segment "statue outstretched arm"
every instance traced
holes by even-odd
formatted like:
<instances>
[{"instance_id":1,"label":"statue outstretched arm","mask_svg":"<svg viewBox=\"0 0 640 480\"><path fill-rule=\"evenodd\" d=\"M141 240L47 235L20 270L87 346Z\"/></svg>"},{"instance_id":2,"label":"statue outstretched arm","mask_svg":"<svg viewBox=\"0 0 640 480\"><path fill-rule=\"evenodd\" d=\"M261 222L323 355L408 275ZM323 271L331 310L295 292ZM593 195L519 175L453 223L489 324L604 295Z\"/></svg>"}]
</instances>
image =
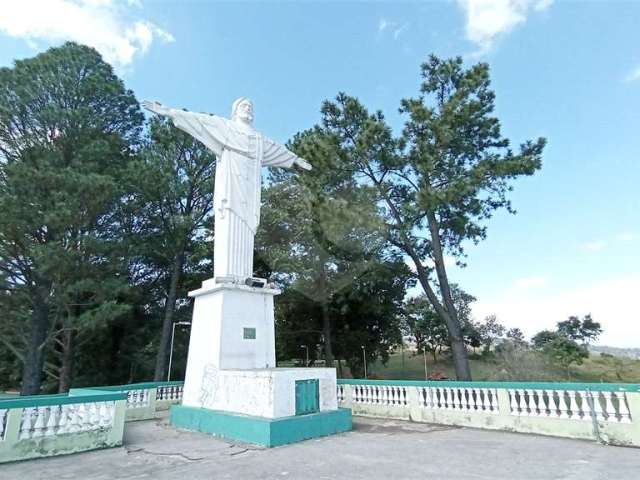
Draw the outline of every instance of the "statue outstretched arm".
<instances>
[{"instance_id":1,"label":"statue outstretched arm","mask_svg":"<svg viewBox=\"0 0 640 480\"><path fill-rule=\"evenodd\" d=\"M171 118L175 126L198 140L211 150L215 155L220 156L223 150L226 145L229 134L228 127L225 119L212 115L197 113L179 109L170 108L158 102L145 100L141 103L144 108L159 115Z\"/></svg>"},{"instance_id":2,"label":"statue outstretched arm","mask_svg":"<svg viewBox=\"0 0 640 480\"><path fill-rule=\"evenodd\" d=\"M271 166L287 168L291 168L295 165L305 170L311 170L312 166L305 160L299 157L285 147L276 143L269 139L265 139L262 166Z\"/></svg>"}]
</instances>

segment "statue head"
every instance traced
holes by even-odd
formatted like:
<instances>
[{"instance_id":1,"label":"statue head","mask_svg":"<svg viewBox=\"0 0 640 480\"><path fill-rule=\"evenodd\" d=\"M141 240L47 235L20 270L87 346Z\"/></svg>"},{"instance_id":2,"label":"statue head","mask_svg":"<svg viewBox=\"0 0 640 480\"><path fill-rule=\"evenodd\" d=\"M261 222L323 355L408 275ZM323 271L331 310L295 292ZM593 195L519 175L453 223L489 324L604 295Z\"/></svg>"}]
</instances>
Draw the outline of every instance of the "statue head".
<instances>
[{"instance_id":1,"label":"statue head","mask_svg":"<svg viewBox=\"0 0 640 480\"><path fill-rule=\"evenodd\" d=\"M240 97L233 102L231 119L235 121L239 121L244 123L248 125L252 125L254 116L253 111L253 103L249 98L245 97Z\"/></svg>"}]
</instances>

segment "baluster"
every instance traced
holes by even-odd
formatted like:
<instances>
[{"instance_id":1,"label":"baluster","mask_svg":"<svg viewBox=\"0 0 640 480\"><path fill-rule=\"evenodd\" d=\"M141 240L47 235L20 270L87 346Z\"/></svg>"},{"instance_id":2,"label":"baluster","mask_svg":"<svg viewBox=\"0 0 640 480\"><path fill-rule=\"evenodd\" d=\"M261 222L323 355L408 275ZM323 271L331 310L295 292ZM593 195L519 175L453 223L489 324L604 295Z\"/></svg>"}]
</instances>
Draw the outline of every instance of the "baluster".
<instances>
[{"instance_id":1,"label":"baluster","mask_svg":"<svg viewBox=\"0 0 640 480\"><path fill-rule=\"evenodd\" d=\"M524 391L527 397L529 409L528 415L531 416L537 416L538 407L536 395L535 397L535 391L532 389L528 389Z\"/></svg>"},{"instance_id":2,"label":"baluster","mask_svg":"<svg viewBox=\"0 0 640 480\"><path fill-rule=\"evenodd\" d=\"M34 407L28 407L23 410L20 428L19 439L27 439L31 437L31 430L35 419L34 412Z\"/></svg>"},{"instance_id":3,"label":"baluster","mask_svg":"<svg viewBox=\"0 0 640 480\"><path fill-rule=\"evenodd\" d=\"M476 411L480 410L479 403L481 401L479 388L478 389L474 387L470 389L469 409L475 411Z\"/></svg>"},{"instance_id":4,"label":"baluster","mask_svg":"<svg viewBox=\"0 0 640 480\"><path fill-rule=\"evenodd\" d=\"M47 407L36 407L35 411L36 419L34 426L33 424L33 429L32 438L40 437L44 436L44 433L46 425L46 419Z\"/></svg>"},{"instance_id":5,"label":"baluster","mask_svg":"<svg viewBox=\"0 0 640 480\"><path fill-rule=\"evenodd\" d=\"M549 390L546 390L548 400L549 416L552 417L559 417L560 413L557 404L555 396L555 391L553 390L547 389Z\"/></svg>"},{"instance_id":6,"label":"baluster","mask_svg":"<svg viewBox=\"0 0 640 480\"><path fill-rule=\"evenodd\" d=\"M446 401L447 409L451 410L455 410L454 397L454 393L452 388L445 388L446 394Z\"/></svg>"},{"instance_id":7,"label":"baluster","mask_svg":"<svg viewBox=\"0 0 640 480\"><path fill-rule=\"evenodd\" d=\"M527 402L525 397L524 390L521 389L517 389L518 396L517 399L519 415L524 416L528 414L527 406Z\"/></svg>"},{"instance_id":8,"label":"baluster","mask_svg":"<svg viewBox=\"0 0 640 480\"><path fill-rule=\"evenodd\" d=\"M588 400L588 396L586 391L578 391L580 398L580 409L582 413L581 419L585 421L591 421L591 411Z\"/></svg>"},{"instance_id":9,"label":"baluster","mask_svg":"<svg viewBox=\"0 0 640 480\"><path fill-rule=\"evenodd\" d=\"M544 391L540 389L539 389L532 391L535 395L536 399L535 406L536 404L536 416L546 416L546 405L544 399Z\"/></svg>"},{"instance_id":10,"label":"baluster","mask_svg":"<svg viewBox=\"0 0 640 480\"><path fill-rule=\"evenodd\" d=\"M490 402L490 410L495 414L499 414L499 409L498 400L497 389L493 389L488 391L491 393Z\"/></svg>"},{"instance_id":11,"label":"baluster","mask_svg":"<svg viewBox=\"0 0 640 480\"><path fill-rule=\"evenodd\" d=\"M60 411L60 406L52 406L48 408L49 412L48 420L46 426L44 433L45 436L50 436L55 435L56 429L59 425L59 421L60 417L59 413Z\"/></svg>"},{"instance_id":12,"label":"baluster","mask_svg":"<svg viewBox=\"0 0 640 480\"><path fill-rule=\"evenodd\" d=\"M611 392L605 391L601 393L604 397L605 402L605 406L606 420L609 421L618 421L615 408L612 402L612 397Z\"/></svg>"},{"instance_id":13,"label":"baluster","mask_svg":"<svg viewBox=\"0 0 640 480\"><path fill-rule=\"evenodd\" d=\"M618 410L619 414L618 421L622 423L631 423L631 419L630 412L626 404L626 396L624 392L616 392L615 395L618 401Z\"/></svg>"},{"instance_id":14,"label":"baluster","mask_svg":"<svg viewBox=\"0 0 640 480\"><path fill-rule=\"evenodd\" d=\"M1 411L0 409L0 440L4 440L5 423L5 419L7 415L7 411L6 409L2 409Z\"/></svg>"},{"instance_id":15,"label":"baluster","mask_svg":"<svg viewBox=\"0 0 640 480\"><path fill-rule=\"evenodd\" d=\"M567 392L569 397L570 418L579 420L580 419L580 415L578 405L576 399L576 392L571 390Z\"/></svg>"},{"instance_id":16,"label":"baluster","mask_svg":"<svg viewBox=\"0 0 640 480\"><path fill-rule=\"evenodd\" d=\"M375 403L378 404L382 404L381 392L382 388L381 386L376 386L374 387L375 395Z\"/></svg>"},{"instance_id":17,"label":"baluster","mask_svg":"<svg viewBox=\"0 0 640 480\"><path fill-rule=\"evenodd\" d=\"M508 389L509 398L510 404L510 410L512 415L519 415L519 411L518 404L516 396L516 390L510 389ZM486 410L486 406L485 404L485 408ZM486 395L485 398L486 400Z\"/></svg>"},{"instance_id":18,"label":"baluster","mask_svg":"<svg viewBox=\"0 0 640 480\"><path fill-rule=\"evenodd\" d=\"M468 411L472 410L471 405L472 401L472 393L471 389L467 388L463 388L461 391L461 407L463 411Z\"/></svg>"},{"instance_id":19,"label":"baluster","mask_svg":"<svg viewBox=\"0 0 640 480\"><path fill-rule=\"evenodd\" d=\"M604 421L605 419L603 412L600 395L600 392L591 392L591 393L593 400L594 408L597 420L600 421Z\"/></svg>"},{"instance_id":20,"label":"baluster","mask_svg":"<svg viewBox=\"0 0 640 480\"><path fill-rule=\"evenodd\" d=\"M388 386L384 386L383 391L383 400L385 405L389 405L391 404L390 391L390 387Z\"/></svg>"},{"instance_id":21,"label":"baluster","mask_svg":"<svg viewBox=\"0 0 640 480\"><path fill-rule=\"evenodd\" d=\"M447 388L443 387L441 390L441 408L444 409L448 409L449 407L449 393Z\"/></svg>"},{"instance_id":22,"label":"baluster","mask_svg":"<svg viewBox=\"0 0 640 480\"><path fill-rule=\"evenodd\" d=\"M492 405L492 400L493 400L490 396L491 390L486 388L478 389L478 398L477 402L478 406L478 410L489 412L493 410ZM517 415L517 407L515 401L515 391L508 390L510 399L510 401L512 404L511 408L513 413Z\"/></svg>"},{"instance_id":23,"label":"baluster","mask_svg":"<svg viewBox=\"0 0 640 480\"><path fill-rule=\"evenodd\" d=\"M70 412L68 403L61 406L61 410L60 414L58 434L62 434L69 433L70 423L70 417L69 419Z\"/></svg>"},{"instance_id":24,"label":"baluster","mask_svg":"<svg viewBox=\"0 0 640 480\"><path fill-rule=\"evenodd\" d=\"M69 405L69 428L66 430L70 433L75 433L80 431L80 419L81 421L80 414L81 416L80 407L81 406L76 403L72 405Z\"/></svg>"},{"instance_id":25,"label":"baluster","mask_svg":"<svg viewBox=\"0 0 640 480\"><path fill-rule=\"evenodd\" d=\"M564 419L570 418L568 412L568 405L567 401L566 392L565 390L559 390L558 393L559 401L560 413L559 418L566 418Z\"/></svg>"},{"instance_id":26,"label":"baluster","mask_svg":"<svg viewBox=\"0 0 640 480\"><path fill-rule=\"evenodd\" d=\"M435 396L435 391L434 389L430 387L426 387L425 390L425 396L426 406L429 408L435 408L436 401Z\"/></svg>"},{"instance_id":27,"label":"baluster","mask_svg":"<svg viewBox=\"0 0 640 480\"><path fill-rule=\"evenodd\" d=\"M452 394L451 399L452 399L451 404L451 409L455 410L459 409L460 402L459 397L459 392L457 388L452 388L454 389L451 389Z\"/></svg>"}]
</instances>

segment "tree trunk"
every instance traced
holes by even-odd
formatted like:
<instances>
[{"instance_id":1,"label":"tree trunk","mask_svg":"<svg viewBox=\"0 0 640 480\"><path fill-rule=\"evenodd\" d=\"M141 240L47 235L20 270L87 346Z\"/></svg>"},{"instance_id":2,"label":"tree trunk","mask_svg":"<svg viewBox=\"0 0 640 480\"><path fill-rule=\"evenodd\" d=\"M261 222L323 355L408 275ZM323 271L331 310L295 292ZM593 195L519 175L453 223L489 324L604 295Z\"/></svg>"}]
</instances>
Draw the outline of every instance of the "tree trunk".
<instances>
[{"instance_id":1,"label":"tree trunk","mask_svg":"<svg viewBox=\"0 0 640 480\"><path fill-rule=\"evenodd\" d=\"M75 333L72 329L63 330L62 337L62 353L58 389L58 393L66 393L71 387L73 377L74 343L74 337Z\"/></svg>"},{"instance_id":2,"label":"tree trunk","mask_svg":"<svg viewBox=\"0 0 640 480\"><path fill-rule=\"evenodd\" d=\"M36 288L32 294L33 310L31 315L30 330L25 353L23 367L21 393L23 395L35 395L40 393L44 360L44 348L49 328L49 318L48 305L46 301L48 294L47 289L41 288Z\"/></svg>"},{"instance_id":3,"label":"tree trunk","mask_svg":"<svg viewBox=\"0 0 640 480\"><path fill-rule=\"evenodd\" d=\"M325 360L325 367L333 367L334 363L334 358L332 348L332 334L331 321L329 311L329 300L326 271L325 266L326 261L321 258L321 269L319 282L320 284L322 316L322 330L324 338Z\"/></svg>"},{"instance_id":4,"label":"tree trunk","mask_svg":"<svg viewBox=\"0 0 640 480\"><path fill-rule=\"evenodd\" d=\"M440 238L439 225L433 212L428 212L427 216L432 243L433 255L438 282L439 287L446 312L445 320L449 333L452 353L457 380L471 381L471 374L468 359L468 355L462 334L462 330L455 306L452 297L448 278L446 271Z\"/></svg>"},{"instance_id":5,"label":"tree trunk","mask_svg":"<svg viewBox=\"0 0 640 480\"><path fill-rule=\"evenodd\" d=\"M164 308L164 313L161 336L160 342L156 359L154 378L155 381L162 381L166 379L171 345L170 345L173 322L173 318L177 296L177 291L178 285L182 272L184 260L184 251L175 257L172 268L168 293Z\"/></svg>"}]
</instances>

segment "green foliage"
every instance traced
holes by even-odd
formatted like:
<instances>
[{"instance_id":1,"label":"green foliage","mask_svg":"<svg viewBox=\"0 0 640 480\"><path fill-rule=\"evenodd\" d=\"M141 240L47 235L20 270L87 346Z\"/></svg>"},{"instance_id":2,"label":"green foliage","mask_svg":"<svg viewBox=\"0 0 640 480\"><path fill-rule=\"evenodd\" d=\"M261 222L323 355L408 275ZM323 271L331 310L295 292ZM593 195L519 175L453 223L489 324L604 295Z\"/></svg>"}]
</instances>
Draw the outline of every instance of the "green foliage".
<instances>
[{"instance_id":1,"label":"green foliage","mask_svg":"<svg viewBox=\"0 0 640 480\"><path fill-rule=\"evenodd\" d=\"M351 171L338 168L335 163L336 146L334 139L314 130L297 135L290 147L314 166L313 170L302 175L276 170L271 171L269 187L263 191L263 216L256 242L257 263L262 274L270 277L286 288L277 305L277 351L280 359L301 358L306 354L301 345L308 345L311 360L315 360L319 352L314 346L318 344L323 351L325 360L329 366L335 356L344 359L353 369L362 370L362 345L370 358L386 358L390 349L400 341L399 322L400 310L409 273L401 258L387 253L385 232L377 214L371 189L358 184Z\"/></svg>"},{"instance_id":2,"label":"green foliage","mask_svg":"<svg viewBox=\"0 0 640 480\"><path fill-rule=\"evenodd\" d=\"M585 345L598 338L602 332L602 329L600 323L594 321L589 313L581 320L576 316L570 316L566 321L558 322L557 327L558 333Z\"/></svg>"},{"instance_id":3,"label":"green foliage","mask_svg":"<svg viewBox=\"0 0 640 480\"><path fill-rule=\"evenodd\" d=\"M587 347L588 342L598 337L602 333L602 328L598 322L594 322L590 315L586 315L582 321L576 316L571 316L568 320L557 323L557 331L544 330L535 335L532 339L533 346L544 353L555 363L563 368L568 372L569 368L572 364L580 365L589 355Z\"/></svg>"},{"instance_id":4,"label":"green foliage","mask_svg":"<svg viewBox=\"0 0 640 480\"><path fill-rule=\"evenodd\" d=\"M401 138L394 137L381 112L371 114L356 98L340 93L333 102L328 101L323 104L323 132L339 144L337 157L343 169L355 171L361 183L374 187L391 244L403 255L409 257L415 266L417 278L434 308L447 326L456 364L457 377L463 379L470 379L461 322L456 311L444 261L444 254L453 255L462 266L464 257L464 241L478 242L486 236L486 221L496 209L503 208L513 212L508 196L512 180L523 175L530 175L540 168L544 139L524 142L516 152L511 149L508 140L501 136L499 120L492 116L495 95L490 89L488 65L481 63L465 69L461 58L442 60L432 55L422 67L422 80L420 96L402 100L400 109L407 117ZM426 265L425 260L430 260L433 267Z\"/></svg>"},{"instance_id":5,"label":"green foliage","mask_svg":"<svg viewBox=\"0 0 640 480\"><path fill-rule=\"evenodd\" d=\"M120 305L120 295L127 282L122 263L114 252L117 240L112 237L115 207L122 194L122 173L139 135L142 119L136 100L95 51L69 42L61 47L51 49L31 59L17 61L14 67L0 69L0 212L0 269L6 276L8 290L24 290L31 307L29 328L8 341L24 363L23 392L38 391L46 346L61 333L85 331L122 314L127 307ZM59 351L56 346L52 363L47 370L53 378L62 376L57 365ZM102 280L111 277L110 284Z\"/></svg>"},{"instance_id":6,"label":"green foliage","mask_svg":"<svg viewBox=\"0 0 640 480\"><path fill-rule=\"evenodd\" d=\"M496 315L490 315L485 318L483 323L480 323L477 327L481 342L484 347L485 353L490 352L491 348L496 342L498 339L502 338L506 330L504 326L498 322Z\"/></svg>"}]
</instances>

